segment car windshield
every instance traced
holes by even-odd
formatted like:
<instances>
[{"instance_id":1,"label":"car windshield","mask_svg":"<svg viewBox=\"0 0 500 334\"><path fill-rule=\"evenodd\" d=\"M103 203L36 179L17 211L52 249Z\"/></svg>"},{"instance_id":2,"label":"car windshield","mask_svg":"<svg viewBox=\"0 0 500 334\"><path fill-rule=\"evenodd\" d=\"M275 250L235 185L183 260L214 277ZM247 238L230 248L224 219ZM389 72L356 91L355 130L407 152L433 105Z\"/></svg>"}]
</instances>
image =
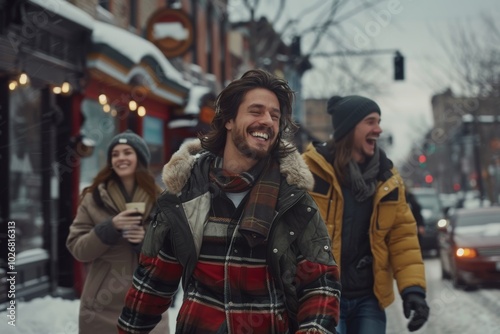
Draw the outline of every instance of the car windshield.
<instances>
[{"instance_id":1,"label":"car windshield","mask_svg":"<svg viewBox=\"0 0 500 334\"><path fill-rule=\"evenodd\" d=\"M489 224L493 224L497 223L500 224L500 216L497 211L493 213L484 213L473 215L459 215L456 220L456 227L473 226L477 226Z\"/></svg>"},{"instance_id":2,"label":"car windshield","mask_svg":"<svg viewBox=\"0 0 500 334\"><path fill-rule=\"evenodd\" d=\"M426 209L431 211L434 213L441 212L439 200L436 195L430 194L415 194L416 199L423 209Z\"/></svg>"}]
</instances>

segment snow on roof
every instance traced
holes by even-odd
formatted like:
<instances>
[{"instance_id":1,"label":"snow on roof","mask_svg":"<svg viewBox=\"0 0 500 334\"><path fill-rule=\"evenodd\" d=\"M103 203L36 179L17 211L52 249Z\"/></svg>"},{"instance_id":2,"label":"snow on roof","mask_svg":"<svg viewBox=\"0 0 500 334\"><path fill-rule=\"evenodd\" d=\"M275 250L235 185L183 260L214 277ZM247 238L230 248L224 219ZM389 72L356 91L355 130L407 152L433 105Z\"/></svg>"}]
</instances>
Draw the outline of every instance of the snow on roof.
<instances>
[{"instance_id":1,"label":"snow on roof","mask_svg":"<svg viewBox=\"0 0 500 334\"><path fill-rule=\"evenodd\" d=\"M153 35L154 39L161 39L169 37L173 39L181 41L187 39L189 35L189 31L182 26L179 22L168 22L166 23L158 23L154 24L153 29Z\"/></svg>"},{"instance_id":2,"label":"snow on roof","mask_svg":"<svg viewBox=\"0 0 500 334\"><path fill-rule=\"evenodd\" d=\"M161 51L151 42L143 38L125 30L103 22L95 21L92 37L92 41L95 43L104 43L110 46L127 57L135 63L139 63L144 57L149 55L155 59L161 67L166 77L185 87L191 87L191 83L184 80L181 73L169 62Z\"/></svg>"},{"instance_id":3,"label":"snow on roof","mask_svg":"<svg viewBox=\"0 0 500 334\"><path fill-rule=\"evenodd\" d=\"M177 120L170 121L168 124L168 128L171 129L178 128L191 127L195 127L198 123L198 119L175 119Z\"/></svg>"},{"instance_id":4,"label":"snow on roof","mask_svg":"<svg viewBox=\"0 0 500 334\"><path fill-rule=\"evenodd\" d=\"M66 1L60 0L31 0L29 1L56 14L60 16L64 17L85 27L92 31L94 25L94 19L88 14L82 10Z\"/></svg>"},{"instance_id":5,"label":"snow on roof","mask_svg":"<svg viewBox=\"0 0 500 334\"><path fill-rule=\"evenodd\" d=\"M208 87L204 86L200 86L194 85L190 89L188 102L184 110L184 114L188 114L195 115L199 114L200 108L200 100L202 96L211 91Z\"/></svg>"}]
</instances>

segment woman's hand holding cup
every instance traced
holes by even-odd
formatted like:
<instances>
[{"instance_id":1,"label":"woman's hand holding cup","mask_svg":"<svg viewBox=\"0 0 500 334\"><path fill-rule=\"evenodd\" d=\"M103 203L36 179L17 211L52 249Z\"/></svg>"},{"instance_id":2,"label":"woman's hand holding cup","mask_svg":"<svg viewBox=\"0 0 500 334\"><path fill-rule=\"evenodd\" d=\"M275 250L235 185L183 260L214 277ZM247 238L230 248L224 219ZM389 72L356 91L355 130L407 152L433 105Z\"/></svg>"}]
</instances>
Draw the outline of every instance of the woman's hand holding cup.
<instances>
[{"instance_id":1,"label":"woman's hand holding cup","mask_svg":"<svg viewBox=\"0 0 500 334\"><path fill-rule=\"evenodd\" d=\"M131 225L127 228L123 230L122 229L122 234L123 238L124 238L131 243L139 243L143 241L145 235L145 231L143 226L139 224L134 224L136 225Z\"/></svg>"},{"instance_id":2,"label":"woman's hand holding cup","mask_svg":"<svg viewBox=\"0 0 500 334\"><path fill-rule=\"evenodd\" d=\"M123 237L132 243L140 243L144 239L145 231L142 225L142 217L144 213L145 209L145 203L141 202L135 202L131 203L126 203L126 207L127 209L121 212L112 219L113 224L116 229L122 231Z\"/></svg>"}]
</instances>

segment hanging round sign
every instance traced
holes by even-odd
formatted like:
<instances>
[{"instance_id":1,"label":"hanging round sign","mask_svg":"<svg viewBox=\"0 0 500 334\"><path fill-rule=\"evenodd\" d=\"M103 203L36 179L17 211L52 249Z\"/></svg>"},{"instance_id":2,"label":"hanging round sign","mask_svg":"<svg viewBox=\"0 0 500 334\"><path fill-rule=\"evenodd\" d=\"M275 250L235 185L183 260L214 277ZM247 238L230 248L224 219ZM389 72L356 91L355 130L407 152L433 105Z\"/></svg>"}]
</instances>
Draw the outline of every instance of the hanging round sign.
<instances>
[{"instance_id":1,"label":"hanging round sign","mask_svg":"<svg viewBox=\"0 0 500 334\"><path fill-rule=\"evenodd\" d=\"M163 8L152 14L147 23L146 34L147 39L153 43L164 53L167 58L171 58L183 55L190 48L193 41L193 26L190 18L184 11L177 9Z\"/></svg>"}]
</instances>

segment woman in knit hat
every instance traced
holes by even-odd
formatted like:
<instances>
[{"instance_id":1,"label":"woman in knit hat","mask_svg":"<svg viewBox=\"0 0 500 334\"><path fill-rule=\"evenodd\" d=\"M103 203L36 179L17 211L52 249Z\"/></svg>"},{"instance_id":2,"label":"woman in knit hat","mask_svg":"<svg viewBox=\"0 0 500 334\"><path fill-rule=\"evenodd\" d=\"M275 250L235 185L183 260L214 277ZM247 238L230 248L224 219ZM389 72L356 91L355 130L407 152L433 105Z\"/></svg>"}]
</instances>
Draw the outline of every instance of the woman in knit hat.
<instances>
[{"instance_id":1,"label":"woman in knit hat","mask_svg":"<svg viewBox=\"0 0 500 334\"><path fill-rule=\"evenodd\" d=\"M343 97L335 96L328 101L327 112L332 115L334 134L328 143L309 145L303 156L315 179L314 189L310 193L317 203L332 240L332 253L340 268L342 289L339 324L336 331L340 334L384 334L386 330L386 315L384 309L394 301L393 282L395 277L403 303L404 315L409 318L408 329L414 331L422 327L429 315L429 308L426 302L426 287L424 267L419 245L415 220L405 198L405 189L402 178L385 153L376 144L382 131L380 124L381 109L373 100L360 96L352 95Z\"/></svg>"},{"instance_id":2,"label":"woman in knit hat","mask_svg":"<svg viewBox=\"0 0 500 334\"><path fill-rule=\"evenodd\" d=\"M155 183L154 177L148 169L150 158L150 152L144 139L128 130L115 136L109 144L107 154L107 164L97 175L90 186L83 190L77 214L71 226L66 243L68 249L77 260L88 264L88 272L81 297L79 319L79 334L86 333L92 334L116 332L116 324L124 303L125 295L131 285L133 272L138 264L138 256L152 212L161 189ZM168 319L165 313L162 327L159 332L168 334ZM127 209L127 203L143 203L144 208Z\"/></svg>"}]
</instances>

